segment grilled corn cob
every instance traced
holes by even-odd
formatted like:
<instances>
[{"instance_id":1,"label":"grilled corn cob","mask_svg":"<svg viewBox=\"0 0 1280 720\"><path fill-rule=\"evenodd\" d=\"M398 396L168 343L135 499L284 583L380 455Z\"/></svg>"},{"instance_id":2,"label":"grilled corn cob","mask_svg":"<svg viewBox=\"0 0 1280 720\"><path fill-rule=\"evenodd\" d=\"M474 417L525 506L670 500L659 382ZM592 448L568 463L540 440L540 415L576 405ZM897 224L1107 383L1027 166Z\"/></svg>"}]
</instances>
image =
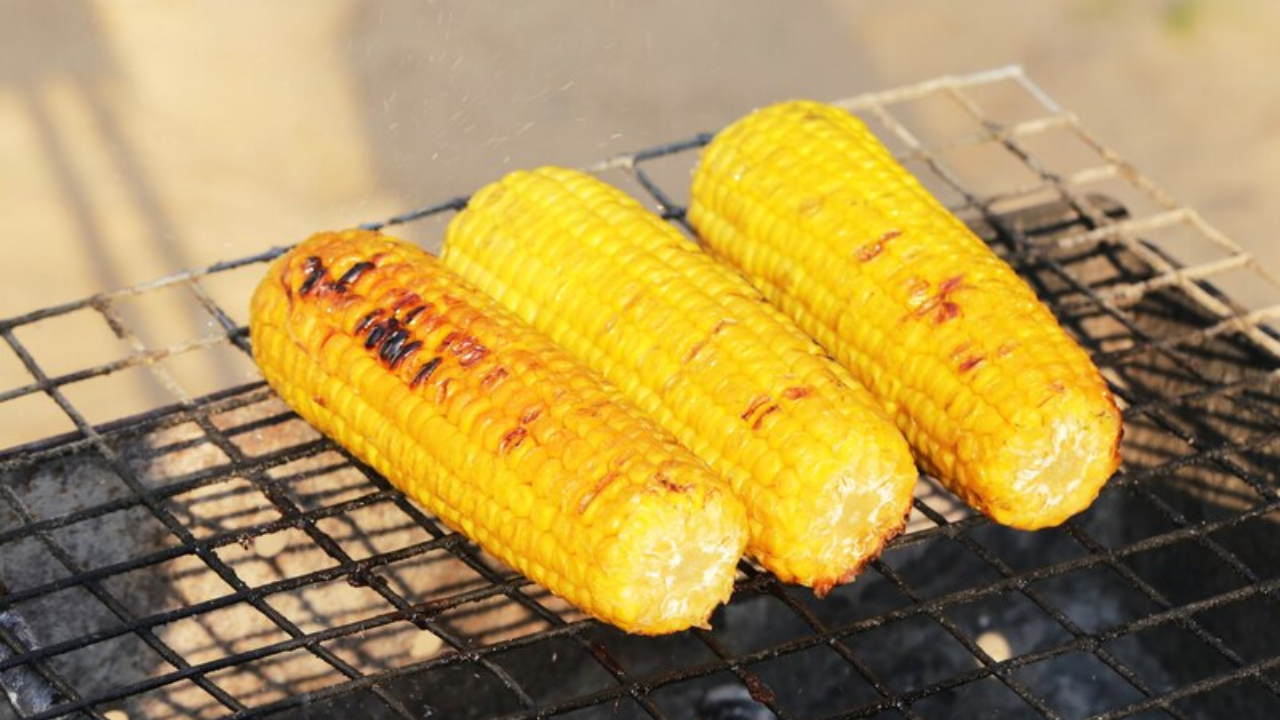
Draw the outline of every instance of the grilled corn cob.
<instances>
[{"instance_id":1,"label":"grilled corn cob","mask_svg":"<svg viewBox=\"0 0 1280 720\"><path fill-rule=\"evenodd\" d=\"M268 381L300 415L387 477L395 486L504 561L592 615L635 633L666 633L705 623L715 605L728 597L747 531L744 509L732 493L705 465L623 400L600 378L413 246L369 231L317 234L275 262L252 298L251 329L255 359Z\"/></svg>"},{"instance_id":2,"label":"grilled corn cob","mask_svg":"<svg viewBox=\"0 0 1280 720\"><path fill-rule=\"evenodd\" d=\"M751 532L747 553L783 580L812 586L821 594L856 574L903 527L917 473L905 440L864 388L741 278L709 257L671 226L620 191L588 175L555 167L515 173L477 192L447 229L443 261L605 376L638 405L723 475L747 506Z\"/></svg>"},{"instance_id":3,"label":"grilled corn cob","mask_svg":"<svg viewBox=\"0 0 1280 720\"><path fill-rule=\"evenodd\" d=\"M860 120L839 108L797 100L759 110L721 132L704 151L694 178L689 219L709 251L739 270L850 370L878 397L910 441L922 465L974 507L1001 523L1027 529L1056 525L1088 506L1118 466L1121 419L1109 390L1088 356L1062 329L1031 288L899 165Z\"/></svg>"}]
</instances>

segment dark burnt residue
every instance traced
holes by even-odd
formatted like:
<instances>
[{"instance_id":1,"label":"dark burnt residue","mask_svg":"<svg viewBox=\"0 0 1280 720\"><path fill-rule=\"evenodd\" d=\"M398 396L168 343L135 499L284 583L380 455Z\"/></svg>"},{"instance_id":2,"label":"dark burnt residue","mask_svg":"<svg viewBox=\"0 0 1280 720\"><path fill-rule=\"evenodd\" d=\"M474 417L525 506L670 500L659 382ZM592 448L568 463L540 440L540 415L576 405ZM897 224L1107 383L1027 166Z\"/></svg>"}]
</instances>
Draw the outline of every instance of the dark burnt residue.
<instances>
[{"instance_id":1,"label":"dark burnt residue","mask_svg":"<svg viewBox=\"0 0 1280 720\"><path fill-rule=\"evenodd\" d=\"M351 285L358 281L363 274L375 267L373 263L367 261L363 261L355 264L342 275L337 282L335 287L341 292L345 292Z\"/></svg>"},{"instance_id":2,"label":"dark burnt residue","mask_svg":"<svg viewBox=\"0 0 1280 720\"><path fill-rule=\"evenodd\" d=\"M387 334L380 344L379 351L379 355L383 362L389 364L398 354L402 346L409 337L409 333L403 329L395 329ZM394 319L388 323L395 322Z\"/></svg>"},{"instance_id":3,"label":"dark burnt residue","mask_svg":"<svg viewBox=\"0 0 1280 720\"><path fill-rule=\"evenodd\" d=\"M381 309L375 309L363 317L357 324L354 329L354 334L358 336L361 335L369 329L371 325L386 313Z\"/></svg>"},{"instance_id":4,"label":"dark burnt residue","mask_svg":"<svg viewBox=\"0 0 1280 720\"><path fill-rule=\"evenodd\" d=\"M309 294L320 285L326 274L326 269L321 258L314 256L310 256L304 262L304 279L299 288L299 294L305 296Z\"/></svg>"},{"instance_id":5,"label":"dark burnt residue","mask_svg":"<svg viewBox=\"0 0 1280 720\"><path fill-rule=\"evenodd\" d=\"M423 365L415 374L410 384L410 388L415 388L428 380L438 367L443 359L438 356L431 359Z\"/></svg>"},{"instance_id":6,"label":"dark burnt residue","mask_svg":"<svg viewBox=\"0 0 1280 720\"><path fill-rule=\"evenodd\" d=\"M394 356L390 359L390 366L392 370L397 369L406 360L417 352L422 347L423 343L415 340L404 344Z\"/></svg>"}]
</instances>

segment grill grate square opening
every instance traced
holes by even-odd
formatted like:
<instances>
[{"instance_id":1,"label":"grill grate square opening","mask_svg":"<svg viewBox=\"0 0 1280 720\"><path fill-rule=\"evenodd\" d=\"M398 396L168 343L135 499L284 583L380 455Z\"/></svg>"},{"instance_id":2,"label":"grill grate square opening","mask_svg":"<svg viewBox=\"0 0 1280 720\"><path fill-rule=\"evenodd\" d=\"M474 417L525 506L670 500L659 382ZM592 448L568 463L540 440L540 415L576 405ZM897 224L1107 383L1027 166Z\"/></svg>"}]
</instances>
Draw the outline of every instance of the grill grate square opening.
<instances>
[{"instance_id":1,"label":"grill grate square opening","mask_svg":"<svg viewBox=\"0 0 1280 720\"><path fill-rule=\"evenodd\" d=\"M407 621L396 621L388 624L367 628L361 627L348 634L325 643L325 647L357 671L366 674L375 674L426 661L439 656L450 649L440 637Z\"/></svg>"},{"instance_id":2,"label":"grill grate square opening","mask_svg":"<svg viewBox=\"0 0 1280 720\"><path fill-rule=\"evenodd\" d=\"M629 679L642 681L664 674L715 663L718 657L695 634L687 632L649 638L636 638L610 626L596 625L582 634L587 643L597 643L611 659L626 670Z\"/></svg>"},{"instance_id":3,"label":"grill grate square opening","mask_svg":"<svg viewBox=\"0 0 1280 720\"><path fill-rule=\"evenodd\" d=\"M211 720L225 716L230 711L227 707L190 680L183 680L154 689L141 692L124 700L122 711L126 718L147 718L147 720Z\"/></svg>"},{"instance_id":4,"label":"grill grate square opening","mask_svg":"<svg viewBox=\"0 0 1280 720\"><path fill-rule=\"evenodd\" d=\"M165 357L158 364L159 369L171 377L189 398L196 398L215 393L226 388L244 385L260 381L261 376L249 355L229 343L219 342Z\"/></svg>"},{"instance_id":5,"label":"grill grate square opening","mask_svg":"<svg viewBox=\"0 0 1280 720\"><path fill-rule=\"evenodd\" d=\"M228 545L217 548L216 555L227 565L250 587L257 587L289 579L300 578L335 566L336 562L320 549L304 531L294 528L286 528L270 534L257 536L249 543Z\"/></svg>"},{"instance_id":6,"label":"grill grate square opening","mask_svg":"<svg viewBox=\"0 0 1280 720\"><path fill-rule=\"evenodd\" d=\"M175 669L139 637L132 634L125 634L49 658L49 664L85 698L103 695L118 687L140 682L170 673Z\"/></svg>"},{"instance_id":7,"label":"grill grate square opening","mask_svg":"<svg viewBox=\"0 0 1280 720\"><path fill-rule=\"evenodd\" d=\"M500 716L521 709L519 698L497 677L490 672L468 664L450 664L426 669L393 678L384 684L387 691L404 706L411 709L415 716L421 716L467 720ZM379 714L387 715L386 709L382 708Z\"/></svg>"},{"instance_id":8,"label":"grill grate square opening","mask_svg":"<svg viewBox=\"0 0 1280 720\"><path fill-rule=\"evenodd\" d=\"M1021 573L1048 567L1079 558L1087 552L1064 528L1050 528L1037 531L1034 535L995 524L983 524L967 530L966 534L982 546L992 552L1015 572Z\"/></svg>"},{"instance_id":9,"label":"grill grate square opening","mask_svg":"<svg viewBox=\"0 0 1280 720\"><path fill-rule=\"evenodd\" d=\"M147 367L136 365L119 370L108 376L98 376L61 386L60 390L67 400L83 417L91 425L99 425L142 413L153 408L178 402L179 397L162 383Z\"/></svg>"},{"instance_id":10,"label":"grill grate square opening","mask_svg":"<svg viewBox=\"0 0 1280 720\"><path fill-rule=\"evenodd\" d=\"M813 648L751 665L748 670L758 676L773 693L777 700L778 707L797 720L806 720L849 711L878 700L880 696L846 659L830 647L818 646Z\"/></svg>"},{"instance_id":11,"label":"grill grate square opening","mask_svg":"<svg viewBox=\"0 0 1280 720\"><path fill-rule=\"evenodd\" d=\"M134 506L126 509L94 517L50 531L51 536L82 569L91 570L139 558L164 549L179 546L179 541L144 507ZM104 542L103 538L121 538L121 542Z\"/></svg>"},{"instance_id":12,"label":"grill grate square opening","mask_svg":"<svg viewBox=\"0 0 1280 720\"><path fill-rule=\"evenodd\" d=\"M997 678L988 677L939 692L911 705L911 711L924 720L1038 720L1045 717Z\"/></svg>"},{"instance_id":13,"label":"grill grate square opening","mask_svg":"<svg viewBox=\"0 0 1280 720\"><path fill-rule=\"evenodd\" d=\"M1233 718L1256 717L1261 718L1280 717L1280 698L1260 682L1255 680L1244 680L1225 685L1177 702L1176 706L1195 720L1216 720L1216 718Z\"/></svg>"},{"instance_id":14,"label":"grill grate square opening","mask_svg":"<svg viewBox=\"0 0 1280 720\"><path fill-rule=\"evenodd\" d=\"M1237 572L1224 564L1219 556L1204 546L1192 540L1186 540L1125 557L1122 562L1173 604L1180 605L1205 599L1237 589L1247 582ZM1179 567L1178 573L1168 573L1170 567Z\"/></svg>"},{"instance_id":15,"label":"grill grate square opening","mask_svg":"<svg viewBox=\"0 0 1280 720\"><path fill-rule=\"evenodd\" d=\"M248 707L256 707L280 700L296 694L316 691L346 681L347 677L308 651L300 649L245 662L210 673L208 678Z\"/></svg>"},{"instance_id":16,"label":"grill grate square opening","mask_svg":"<svg viewBox=\"0 0 1280 720\"><path fill-rule=\"evenodd\" d=\"M924 615L915 615L859 634L848 639L846 644L895 692L906 692L923 688L979 667L980 663L965 647L934 620Z\"/></svg>"},{"instance_id":17,"label":"grill grate square opening","mask_svg":"<svg viewBox=\"0 0 1280 720\"><path fill-rule=\"evenodd\" d=\"M119 625L120 620L88 590L82 587L70 587L44 593L32 599L15 603L13 608L19 616L25 620L38 646L43 647L78 639Z\"/></svg>"},{"instance_id":18,"label":"grill grate square opening","mask_svg":"<svg viewBox=\"0 0 1280 720\"><path fill-rule=\"evenodd\" d=\"M881 562L891 567L900 574L921 597L929 599L977 587L989 585L1002 579L1000 573L958 541L944 537L904 547L893 548L882 555Z\"/></svg>"},{"instance_id":19,"label":"grill grate square opening","mask_svg":"<svg viewBox=\"0 0 1280 720\"><path fill-rule=\"evenodd\" d=\"M257 487L244 478L232 476L220 482L199 486L186 493L169 498L165 502L166 507L195 537L200 538L240 533L240 543L262 545L259 549L269 557L275 553L264 552L276 546L278 539L258 535L253 531L258 527L278 520L282 517L275 509L266 504L265 499ZM281 546L276 552L285 549Z\"/></svg>"},{"instance_id":20,"label":"grill grate square opening","mask_svg":"<svg viewBox=\"0 0 1280 720\"><path fill-rule=\"evenodd\" d=\"M1112 568L1100 564L1054 576L1033 584L1035 589L1043 594L1052 605L1060 610L1084 632L1094 634L1107 631L1157 612L1160 608Z\"/></svg>"},{"instance_id":21,"label":"grill grate square opening","mask_svg":"<svg viewBox=\"0 0 1280 720\"><path fill-rule=\"evenodd\" d=\"M394 611L394 606L368 586L356 586L349 577L273 593L265 601L305 634L314 634L332 627L356 623L384 613ZM380 577L373 573L367 573L370 583L378 582Z\"/></svg>"},{"instance_id":22,"label":"grill grate square opening","mask_svg":"<svg viewBox=\"0 0 1280 720\"><path fill-rule=\"evenodd\" d=\"M1171 623L1166 623L1125 635L1106 644L1105 648L1136 674L1143 683L1157 693L1169 692L1185 685L1234 669L1234 664L1188 630Z\"/></svg>"},{"instance_id":23,"label":"grill grate square opening","mask_svg":"<svg viewBox=\"0 0 1280 720\"><path fill-rule=\"evenodd\" d=\"M412 518L401 510L390 498L361 506L344 513L319 519L315 526L336 541L351 558L357 560L393 552L428 542L433 538ZM365 491L375 491L374 487L365 481L363 487Z\"/></svg>"},{"instance_id":24,"label":"grill grate square opening","mask_svg":"<svg viewBox=\"0 0 1280 720\"><path fill-rule=\"evenodd\" d=\"M779 599L768 595L747 595L737 602L719 608L712 620L711 636L733 656L741 656L760 651L772 646L812 635L812 631L797 614Z\"/></svg>"},{"instance_id":25,"label":"grill grate square opening","mask_svg":"<svg viewBox=\"0 0 1280 720\"><path fill-rule=\"evenodd\" d=\"M37 322L17 326L12 333L49 378L56 378L125 360L134 352L131 346L114 332L102 314L93 308L85 307L41 319Z\"/></svg>"},{"instance_id":26,"label":"grill grate square opening","mask_svg":"<svg viewBox=\"0 0 1280 720\"><path fill-rule=\"evenodd\" d=\"M271 467L266 473L276 487L283 491L290 501L304 512L343 504L371 494L375 489L365 475L341 453L330 449L303 458Z\"/></svg>"},{"instance_id":27,"label":"grill grate square opening","mask_svg":"<svg viewBox=\"0 0 1280 720\"><path fill-rule=\"evenodd\" d=\"M211 419L213 425L227 436L237 452L251 459L280 454L321 440L322 436L274 396L268 396L268 399L215 415Z\"/></svg>"},{"instance_id":28,"label":"grill grate square opening","mask_svg":"<svg viewBox=\"0 0 1280 720\"><path fill-rule=\"evenodd\" d=\"M9 593L19 593L70 577L71 573L66 567L59 563L40 540L34 537L23 537L16 540L0 545L0 581ZM4 506L0 506L0 519L8 519ZM7 529L12 528L19 529L16 523L3 525Z\"/></svg>"},{"instance_id":29,"label":"grill grate square opening","mask_svg":"<svg viewBox=\"0 0 1280 720\"><path fill-rule=\"evenodd\" d=\"M119 572L103 579L103 587L139 617L149 617L186 608L217 599L232 593L233 589L193 553L161 562L149 563L135 569Z\"/></svg>"},{"instance_id":30,"label":"grill grate square opening","mask_svg":"<svg viewBox=\"0 0 1280 720\"><path fill-rule=\"evenodd\" d=\"M825 598L819 599L808 588L784 587L784 592L821 622L831 627L838 627L888 613L911 605L911 600L905 593L882 574L871 568L856 578L855 582L835 587Z\"/></svg>"},{"instance_id":31,"label":"grill grate square opening","mask_svg":"<svg viewBox=\"0 0 1280 720\"><path fill-rule=\"evenodd\" d=\"M196 422L185 422L161 428L142 434L128 433L105 440L113 453L123 462L129 473L148 489L169 486L167 492L180 492L188 488L218 482L232 471L232 460L211 440Z\"/></svg>"},{"instance_id":32,"label":"grill grate square opening","mask_svg":"<svg viewBox=\"0 0 1280 720\"><path fill-rule=\"evenodd\" d=\"M1246 565L1248 569L1264 581L1273 581L1280 578L1280 555L1275 552L1275 541L1280 528L1280 511L1273 510L1262 515L1248 518L1240 522L1214 532L1210 537Z\"/></svg>"},{"instance_id":33,"label":"grill grate square opening","mask_svg":"<svg viewBox=\"0 0 1280 720\"><path fill-rule=\"evenodd\" d=\"M1094 655L1083 652L1070 652L1020 668L1013 673L1013 677L1025 684L1034 695L1042 699L1053 710L1067 720L1080 720L1095 714L1127 706L1145 698L1141 692Z\"/></svg>"},{"instance_id":34,"label":"grill grate square opening","mask_svg":"<svg viewBox=\"0 0 1280 720\"><path fill-rule=\"evenodd\" d=\"M968 636L974 638L975 642L997 662L1031 653L1050 649L1070 642L1073 636L1056 620L1023 593L1010 591L992 594L970 602L950 606L943 612Z\"/></svg>"},{"instance_id":35,"label":"grill grate square opening","mask_svg":"<svg viewBox=\"0 0 1280 720\"><path fill-rule=\"evenodd\" d=\"M199 302L185 282L139 294L128 295L112 300L110 306L124 326L146 350L174 349L197 341L219 338L225 334L216 321Z\"/></svg>"},{"instance_id":36,"label":"grill grate square opening","mask_svg":"<svg viewBox=\"0 0 1280 720\"><path fill-rule=\"evenodd\" d=\"M491 656L493 662L508 673L512 679L527 690L534 701L542 708L554 706L567 700L605 691L615 686L617 682L592 656L589 652L568 638L555 637L544 641L499 652Z\"/></svg>"},{"instance_id":37,"label":"grill grate square opening","mask_svg":"<svg viewBox=\"0 0 1280 720\"><path fill-rule=\"evenodd\" d=\"M715 708L724 707L732 709L749 708L760 717L771 719L769 715L761 713L759 703L752 700L749 694L743 699L742 694L748 691L741 681L727 670L713 673L664 685L650 692L648 696L661 710L669 720L700 720L700 709L707 707Z\"/></svg>"},{"instance_id":38,"label":"grill grate square opening","mask_svg":"<svg viewBox=\"0 0 1280 720\"><path fill-rule=\"evenodd\" d=\"M186 617L157 628L156 632L174 651L193 664L207 663L254 651L289 639L289 635L282 630L269 618L246 602L239 602L228 606Z\"/></svg>"},{"instance_id":39,"label":"grill grate square opening","mask_svg":"<svg viewBox=\"0 0 1280 720\"><path fill-rule=\"evenodd\" d=\"M76 425L50 397L40 392L35 392L0 402L0 449L5 450L46 438L76 431Z\"/></svg>"}]
</instances>

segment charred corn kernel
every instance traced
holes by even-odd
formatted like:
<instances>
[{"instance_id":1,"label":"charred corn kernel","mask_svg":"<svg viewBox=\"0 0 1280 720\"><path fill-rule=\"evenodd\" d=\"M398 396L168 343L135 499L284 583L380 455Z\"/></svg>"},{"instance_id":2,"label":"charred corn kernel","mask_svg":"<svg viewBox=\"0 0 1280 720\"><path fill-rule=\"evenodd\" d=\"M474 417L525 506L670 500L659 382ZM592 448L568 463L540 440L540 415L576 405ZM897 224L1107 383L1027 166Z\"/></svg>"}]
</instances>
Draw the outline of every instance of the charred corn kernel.
<instances>
[{"instance_id":1,"label":"charred corn kernel","mask_svg":"<svg viewBox=\"0 0 1280 720\"><path fill-rule=\"evenodd\" d=\"M726 478L747 506L751 529L748 553L784 580L813 586L820 594L851 577L903 527L917 473L906 442L865 389L736 274L719 265L668 224L618 190L588 175L556 167L515 173L479 191L447 229L443 261L601 373Z\"/></svg>"},{"instance_id":2,"label":"charred corn kernel","mask_svg":"<svg viewBox=\"0 0 1280 720\"><path fill-rule=\"evenodd\" d=\"M1118 466L1121 419L1110 393L1089 357L1062 329L1031 288L899 165L860 120L839 108L797 100L759 110L720 133L704 151L694 178L689 219L709 251L739 270L841 362L876 395L907 436L923 466L974 507L1006 525L1030 529L1055 525L1088 506Z\"/></svg>"},{"instance_id":3,"label":"charred corn kernel","mask_svg":"<svg viewBox=\"0 0 1280 720\"><path fill-rule=\"evenodd\" d=\"M386 476L394 485L487 550L588 613L633 633L667 633L706 623L715 605L727 599L747 534L745 512L728 487L700 461L623 399L600 378L413 246L369 231L317 234L275 262L252 298L251 329L255 358L266 379L300 415Z\"/></svg>"}]
</instances>

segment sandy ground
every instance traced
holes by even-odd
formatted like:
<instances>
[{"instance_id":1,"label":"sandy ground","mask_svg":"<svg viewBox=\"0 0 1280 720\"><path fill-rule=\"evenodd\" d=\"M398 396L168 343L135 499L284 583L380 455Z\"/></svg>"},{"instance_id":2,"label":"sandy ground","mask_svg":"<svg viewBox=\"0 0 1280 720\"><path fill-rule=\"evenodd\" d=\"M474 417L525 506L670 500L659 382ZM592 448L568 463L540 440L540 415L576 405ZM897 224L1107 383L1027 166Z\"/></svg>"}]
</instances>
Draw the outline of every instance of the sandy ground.
<instances>
[{"instance_id":1,"label":"sandy ground","mask_svg":"<svg viewBox=\"0 0 1280 720\"><path fill-rule=\"evenodd\" d=\"M4 317L297 240L314 230L352 224L470 190L510 169L540 163L576 164L720 126L753 106L796 95L832 99L937 76L1018 63L1098 137L1276 269L1280 267L1274 187L1280 178L1280 5L1272 0L1045 0L1033 3L1015 0L784 3L780 2L506 3L316 0L263 3L63 0L55 4L0 0L0 231L6 258L0 273L0 316ZM80 330L47 332L41 360L76 357L84 368L110 358ZM25 408L0 420L34 438L65 427L55 408ZM116 404L124 394L138 394L141 409L156 399L115 380L84 396L84 403ZM0 357L0 390L31 382L12 357ZM154 315L159 331L191 321L177 309Z\"/></svg>"}]
</instances>

